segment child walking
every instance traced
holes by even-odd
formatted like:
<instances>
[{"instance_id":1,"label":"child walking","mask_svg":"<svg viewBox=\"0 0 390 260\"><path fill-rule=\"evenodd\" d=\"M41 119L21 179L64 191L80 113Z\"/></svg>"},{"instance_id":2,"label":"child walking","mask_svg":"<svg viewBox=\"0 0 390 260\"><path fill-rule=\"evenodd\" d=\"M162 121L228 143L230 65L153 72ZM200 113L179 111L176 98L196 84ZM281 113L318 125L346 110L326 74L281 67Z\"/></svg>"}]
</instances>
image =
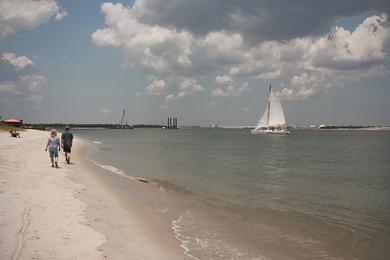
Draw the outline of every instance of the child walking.
<instances>
[{"instance_id":1,"label":"child walking","mask_svg":"<svg viewBox=\"0 0 390 260\"><path fill-rule=\"evenodd\" d=\"M54 129L53 128L50 132L50 137L48 140L45 151L49 148L49 152L51 163L52 164L51 167L54 167L54 163L56 168L58 168L58 151L60 151L60 141L58 137L57 136L57 131Z\"/></svg>"}]
</instances>

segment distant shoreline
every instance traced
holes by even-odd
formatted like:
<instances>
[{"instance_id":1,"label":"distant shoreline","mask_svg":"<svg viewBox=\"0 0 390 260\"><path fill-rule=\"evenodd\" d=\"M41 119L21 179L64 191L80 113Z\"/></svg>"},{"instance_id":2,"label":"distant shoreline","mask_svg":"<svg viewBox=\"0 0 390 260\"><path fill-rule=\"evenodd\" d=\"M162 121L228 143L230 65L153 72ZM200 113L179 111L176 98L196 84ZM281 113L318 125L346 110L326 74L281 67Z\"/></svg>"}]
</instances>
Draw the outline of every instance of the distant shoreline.
<instances>
[{"instance_id":1,"label":"distant shoreline","mask_svg":"<svg viewBox=\"0 0 390 260\"><path fill-rule=\"evenodd\" d=\"M319 130L330 130L335 131L333 130L344 131L388 131L390 130L390 126L346 126L325 126L327 127L313 128L306 128L304 129Z\"/></svg>"},{"instance_id":2,"label":"distant shoreline","mask_svg":"<svg viewBox=\"0 0 390 260\"><path fill-rule=\"evenodd\" d=\"M72 123L68 124L62 123L26 123L21 127L28 129L33 129L44 130L47 128L55 128L60 129L66 127L64 126L68 126L73 129L122 129L143 128L161 128L166 125L143 124L131 125L125 124L127 125L111 124L82 124L84 123L78 124Z\"/></svg>"},{"instance_id":3,"label":"distant shoreline","mask_svg":"<svg viewBox=\"0 0 390 260\"><path fill-rule=\"evenodd\" d=\"M60 129L69 126L73 129L122 129L145 128L149 129L152 128L161 128L166 127L166 125L152 124L145 124L125 125L121 126L117 124L80 124L50 123L27 123L23 124L22 128L29 129L45 130L53 128ZM368 131L390 131L390 126L362 126L356 125L342 126L338 126L327 125L323 126L317 126L313 127L307 126L287 126L292 129L317 130L335 130ZM181 126L181 128L209 128L232 129L252 129L256 126L222 126L224 125L214 127L206 126L197 126Z\"/></svg>"}]
</instances>

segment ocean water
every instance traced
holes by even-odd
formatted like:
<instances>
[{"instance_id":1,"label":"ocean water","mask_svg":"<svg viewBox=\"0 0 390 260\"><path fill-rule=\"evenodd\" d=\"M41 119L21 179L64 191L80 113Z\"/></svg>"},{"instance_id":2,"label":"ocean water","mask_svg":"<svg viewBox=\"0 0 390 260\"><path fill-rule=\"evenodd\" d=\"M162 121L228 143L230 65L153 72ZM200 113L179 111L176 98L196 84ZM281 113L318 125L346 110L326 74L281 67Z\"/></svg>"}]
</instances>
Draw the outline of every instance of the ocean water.
<instances>
[{"instance_id":1,"label":"ocean water","mask_svg":"<svg viewBox=\"0 0 390 260\"><path fill-rule=\"evenodd\" d=\"M90 144L89 157L99 166L123 178L134 181L136 177L146 178L159 188L149 201L155 212L171 226L172 232L180 242L184 253L195 259L389 259L390 252L390 131L350 131L296 130L289 136L251 135L250 130L189 128L176 130L147 129L117 130L74 130L75 135L87 139Z\"/></svg>"}]
</instances>

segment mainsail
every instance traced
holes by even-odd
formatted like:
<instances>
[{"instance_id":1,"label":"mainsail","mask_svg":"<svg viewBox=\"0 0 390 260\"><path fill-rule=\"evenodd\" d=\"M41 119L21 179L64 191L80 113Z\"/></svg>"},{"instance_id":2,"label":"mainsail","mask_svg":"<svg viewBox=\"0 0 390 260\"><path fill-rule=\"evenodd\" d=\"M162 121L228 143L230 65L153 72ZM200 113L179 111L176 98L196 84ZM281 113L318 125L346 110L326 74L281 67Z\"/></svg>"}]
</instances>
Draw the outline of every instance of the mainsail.
<instances>
[{"instance_id":1,"label":"mainsail","mask_svg":"<svg viewBox=\"0 0 390 260\"><path fill-rule=\"evenodd\" d=\"M267 127L274 127L279 126L287 124L286 123L282 107L278 97L272 92L271 85L270 85L267 99L264 111L264 113L258 122L256 128Z\"/></svg>"}]
</instances>

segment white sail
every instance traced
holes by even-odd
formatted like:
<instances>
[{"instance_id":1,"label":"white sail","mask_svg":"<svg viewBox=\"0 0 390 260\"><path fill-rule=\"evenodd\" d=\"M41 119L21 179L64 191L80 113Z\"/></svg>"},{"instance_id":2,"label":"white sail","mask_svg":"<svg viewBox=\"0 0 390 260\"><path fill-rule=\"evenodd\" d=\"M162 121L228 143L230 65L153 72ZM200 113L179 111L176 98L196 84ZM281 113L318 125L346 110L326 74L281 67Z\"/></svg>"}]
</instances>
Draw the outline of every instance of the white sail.
<instances>
[{"instance_id":1,"label":"white sail","mask_svg":"<svg viewBox=\"0 0 390 260\"><path fill-rule=\"evenodd\" d=\"M256 128L265 127L269 126L268 125L268 111L269 101L269 97L270 93L269 93L265 104L264 111L263 115L262 116L259 120L257 124Z\"/></svg>"},{"instance_id":2,"label":"white sail","mask_svg":"<svg viewBox=\"0 0 390 260\"><path fill-rule=\"evenodd\" d=\"M278 97L271 91L270 95L269 96L270 107L269 110L269 120L268 125L271 126L276 126L285 125L286 123L282 107Z\"/></svg>"},{"instance_id":3,"label":"white sail","mask_svg":"<svg viewBox=\"0 0 390 260\"><path fill-rule=\"evenodd\" d=\"M278 97L272 92L271 86L270 85L269 93L266 102L265 106L264 113L258 122L256 128L271 127L281 126L286 124L286 123L282 107Z\"/></svg>"}]
</instances>

